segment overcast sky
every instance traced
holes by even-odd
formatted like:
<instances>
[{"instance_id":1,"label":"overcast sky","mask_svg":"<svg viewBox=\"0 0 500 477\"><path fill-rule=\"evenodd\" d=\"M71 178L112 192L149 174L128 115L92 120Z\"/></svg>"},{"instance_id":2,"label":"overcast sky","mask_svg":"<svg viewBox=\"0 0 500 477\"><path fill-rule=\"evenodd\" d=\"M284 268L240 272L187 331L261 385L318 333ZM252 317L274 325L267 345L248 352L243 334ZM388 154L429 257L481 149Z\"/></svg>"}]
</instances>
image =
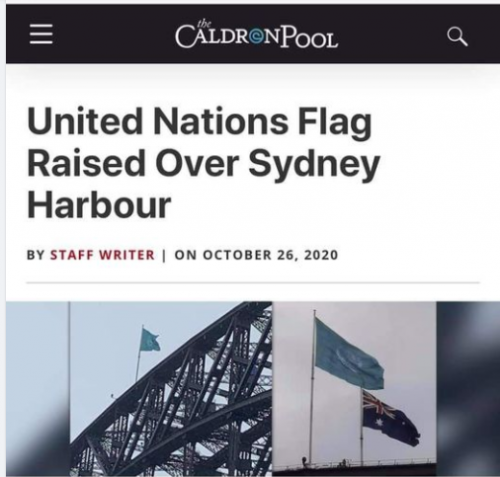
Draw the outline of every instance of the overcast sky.
<instances>
[{"instance_id":1,"label":"overcast sky","mask_svg":"<svg viewBox=\"0 0 500 477\"><path fill-rule=\"evenodd\" d=\"M236 303L125 303L103 303L71 303L71 387L71 438L73 439L107 407L112 403L111 393L117 398L134 383L142 324L153 333L159 335L160 352L141 352L140 376L143 375L189 339L238 304Z\"/></svg>"},{"instance_id":2,"label":"overcast sky","mask_svg":"<svg viewBox=\"0 0 500 477\"><path fill-rule=\"evenodd\" d=\"M436 458L436 336L435 303L274 303L274 349L273 454L275 467L300 464L302 456L308 456L313 317L313 309L317 310L317 317L351 343L376 358L385 370L385 389L371 393L387 404L404 412L413 422L421 434L420 445L414 448L388 437L380 432L364 428L364 460L419 458ZM358 388L316 368L315 377L313 448L312 461L318 463L337 462L345 458L360 461L360 393Z\"/></svg>"},{"instance_id":3,"label":"overcast sky","mask_svg":"<svg viewBox=\"0 0 500 477\"><path fill-rule=\"evenodd\" d=\"M48 433L60 419L67 421L69 414L68 369L68 326L67 303L53 303L9 302L7 306L7 385L6 389L7 405L7 416L6 441L8 465L12 466L19 458L22 462L30 446L42 443L47 439Z\"/></svg>"}]
</instances>

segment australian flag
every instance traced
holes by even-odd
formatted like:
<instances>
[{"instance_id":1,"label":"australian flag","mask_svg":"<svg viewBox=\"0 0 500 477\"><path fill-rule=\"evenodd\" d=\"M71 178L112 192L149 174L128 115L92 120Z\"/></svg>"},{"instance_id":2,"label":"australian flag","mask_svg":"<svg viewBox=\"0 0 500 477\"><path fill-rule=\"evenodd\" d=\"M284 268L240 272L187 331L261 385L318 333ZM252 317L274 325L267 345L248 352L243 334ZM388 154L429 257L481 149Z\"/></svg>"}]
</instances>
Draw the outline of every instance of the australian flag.
<instances>
[{"instance_id":1,"label":"australian flag","mask_svg":"<svg viewBox=\"0 0 500 477\"><path fill-rule=\"evenodd\" d=\"M419 444L420 435L416 427L404 413L389 406L379 400L369 393L363 390L363 426L380 431L390 437L397 440L414 447Z\"/></svg>"}]
</instances>

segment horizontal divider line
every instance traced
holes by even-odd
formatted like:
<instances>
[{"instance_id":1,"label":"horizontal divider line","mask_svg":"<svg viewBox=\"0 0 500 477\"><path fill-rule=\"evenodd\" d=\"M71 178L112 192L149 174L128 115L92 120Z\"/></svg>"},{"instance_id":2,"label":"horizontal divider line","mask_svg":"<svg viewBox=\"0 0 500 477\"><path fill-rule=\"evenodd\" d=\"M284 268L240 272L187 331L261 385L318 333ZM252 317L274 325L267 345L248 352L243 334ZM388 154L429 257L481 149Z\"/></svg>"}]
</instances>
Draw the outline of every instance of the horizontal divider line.
<instances>
[{"instance_id":1,"label":"horizontal divider line","mask_svg":"<svg viewBox=\"0 0 500 477\"><path fill-rule=\"evenodd\" d=\"M481 281L313 281L237 281L144 281L27 281L26 285L479 285Z\"/></svg>"}]
</instances>

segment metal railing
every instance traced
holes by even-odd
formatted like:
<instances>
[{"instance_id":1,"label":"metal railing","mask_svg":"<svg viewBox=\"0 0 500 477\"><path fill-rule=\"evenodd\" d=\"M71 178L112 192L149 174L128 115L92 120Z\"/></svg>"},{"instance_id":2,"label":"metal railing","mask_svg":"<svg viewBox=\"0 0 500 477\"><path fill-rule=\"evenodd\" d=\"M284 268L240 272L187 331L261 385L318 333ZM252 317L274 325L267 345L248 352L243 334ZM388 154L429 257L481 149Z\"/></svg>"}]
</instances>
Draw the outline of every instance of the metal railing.
<instances>
[{"instance_id":1,"label":"metal railing","mask_svg":"<svg viewBox=\"0 0 500 477\"><path fill-rule=\"evenodd\" d=\"M298 470L306 468L311 469L341 468L362 467L390 466L405 465L415 465L436 464L436 458L416 458L414 459L394 459L372 460L365 460L362 465L361 462L348 459L341 461L322 462L310 464L309 463L303 464L295 464L284 466L273 466L273 471L283 471Z\"/></svg>"}]
</instances>

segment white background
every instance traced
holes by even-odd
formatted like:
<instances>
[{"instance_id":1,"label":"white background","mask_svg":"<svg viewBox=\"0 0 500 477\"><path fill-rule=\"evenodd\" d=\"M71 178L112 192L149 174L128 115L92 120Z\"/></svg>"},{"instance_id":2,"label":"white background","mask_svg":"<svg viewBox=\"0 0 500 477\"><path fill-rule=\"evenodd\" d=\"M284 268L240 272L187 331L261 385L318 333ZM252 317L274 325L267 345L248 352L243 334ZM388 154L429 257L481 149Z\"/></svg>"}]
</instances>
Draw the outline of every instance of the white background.
<instances>
[{"instance_id":1,"label":"white background","mask_svg":"<svg viewBox=\"0 0 500 477\"><path fill-rule=\"evenodd\" d=\"M465 65L231 65L118 65L9 65L7 71L7 146L8 300L16 300L143 299L289 300L494 299L498 297L499 234L497 224L499 198L498 123L500 67ZM51 188L56 196L87 196L93 189L105 196L172 196L166 219L28 219L26 191L34 189L39 193ZM226 113L285 113L290 119L290 132L283 136L190 136L152 135L153 108L179 106L182 113L194 113L221 105ZM249 174L248 152L263 147L278 155L299 155L314 147L317 154L382 156L374 182L362 185L360 178L303 178L291 175L284 184L275 184L272 177L256 178ZM75 147L88 154L126 156L147 148L147 178L28 178L27 152L29 148L46 148L53 154L71 154ZM75 113L79 105L104 113L125 114L143 106L145 128L143 136L78 136L32 135L27 127L28 107L43 108L48 105L57 113ZM292 249L339 249L339 260L314 262L175 262L170 254L177 248L251 248ZM234 177L162 177L153 169L157 152L169 146L189 155L240 154ZM327 106L330 114L372 114L372 138L359 144L347 136L322 136L312 129L308 135L297 135L297 111L299 106ZM171 256L166 265L156 262L70 262L26 261L26 249L140 248L165 249Z\"/></svg>"}]
</instances>

